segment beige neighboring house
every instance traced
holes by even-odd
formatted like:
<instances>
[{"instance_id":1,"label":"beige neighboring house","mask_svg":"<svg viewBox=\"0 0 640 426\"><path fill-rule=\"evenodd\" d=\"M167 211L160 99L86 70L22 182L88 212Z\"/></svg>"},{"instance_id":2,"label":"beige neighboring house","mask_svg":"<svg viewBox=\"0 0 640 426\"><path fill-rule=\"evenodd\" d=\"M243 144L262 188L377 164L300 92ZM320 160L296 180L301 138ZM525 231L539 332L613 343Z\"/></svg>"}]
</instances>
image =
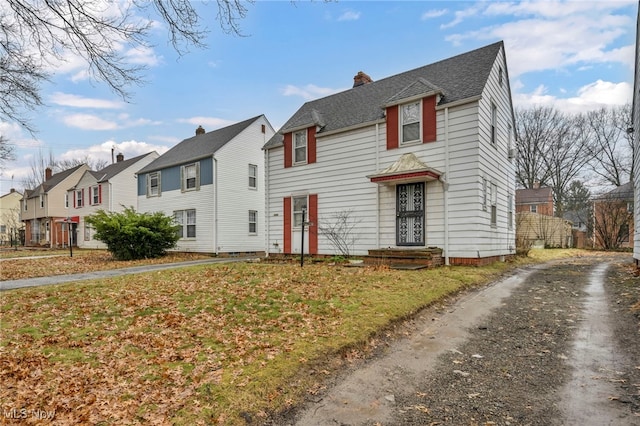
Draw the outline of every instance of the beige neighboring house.
<instances>
[{"instance_id":1,"label":"beige neighboring house","mask_svg":"<svg viewBox=\"0 0 640 426\"><path fill-rule=\"evenodd\" d=\"M45 181L33 190L26 190L21 205L21 220L25 225L25 246L34 246L61 247L67 246L71 235L73 245L75 245L74 235L77 224L69 222L68 210L69 202L67 190L75 185L89 168L85 163L53 175L51 168L45 169ZM71 226L71 233L68 232Z\"/></svg>"},{"instance_id":2,"label":"beige neighboring house","mask_svg":"<svg viewBox=\"0 0 640 426\"><path fill-rule=\"evenodd\" d=\"M19 231L24 228L20 220L20 209L21 201L23 197L21 193L12 188L11 188L10 192L0 197L0 245L8 245L19 236Z\"/></svg>"},{"instance_id":3,"label":"beige neighboring house","mask_svg":"<svg viewBox=\"0 0 640 426\"><path fill-rule=\"evenodd\" d=\"M516 213L516 240L519 248L538 247L563 248L572 247L573 243L572 234L572 225L570 221L561 218L529 212Z\"/></svg>"}]
</instances>

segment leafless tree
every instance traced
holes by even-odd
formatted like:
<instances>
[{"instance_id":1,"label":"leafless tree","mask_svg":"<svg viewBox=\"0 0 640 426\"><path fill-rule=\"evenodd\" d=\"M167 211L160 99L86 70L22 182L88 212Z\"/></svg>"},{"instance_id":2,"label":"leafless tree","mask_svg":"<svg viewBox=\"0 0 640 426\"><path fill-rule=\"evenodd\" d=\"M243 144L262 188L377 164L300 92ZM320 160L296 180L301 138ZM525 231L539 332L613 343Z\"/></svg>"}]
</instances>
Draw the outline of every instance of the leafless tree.
<instances>
[{"instance_id":1,"label":"leafless tree","mask_svg":"<svg viewBox=\"0 0 640 426\"><path fill-rule=\"evenodd\" d=\"M69 53L80 56L86 61L89 75L97 81L105 83L116 93L124 99L129 99L129 86L143 83L142 74L145 68L127 61L125 46L133 49L150 47L149 38L151 29L159 21L166 25L169 40L178 54L184 54L192 47L204 47L204 40L207 32L193 2L189 0L133 0L126 2L107 2L95 0L42 1L38 0L5 0L0 6L0 119L17 122L30 131L35 131L28 113L43 104L40 92L40 85L49 78L52 65L65 61ZM228 33L240 34L239 20L245 17L247 12L246 5L253 1L229 0L215 0L218 10L217 19L223 30Z\"/></svg>"},{"instance_id":2,"label":"leafless tree","mask_svg":"<svg viewBox=\"0 0 640 426\"><path fill-rule=\"evenodd\" d=\"M106 160L93 159L88 154L81 158L66 160L56 160L51 150L46 157L40 150L38 155L30 160L30 172L28 176L22 180L23 187L29 189L33 189L39 186L44 180L46 168L50 168L53 174L61 172L78 166L85 163L92 170L100 170L109 164Z\"/></svg>"},{"instance_id":3,"label":"leafless tree","mask_svg":"<svg viewBox=\"0 0 640 426\"><path fill-rule=\"evenodd\" d=\"M0 169L4 168L5 163L9 161L13 161L15 158L13 145L11 145L7 139L0 134Z\"/></svg>"},{"instance_id":4,"label":"leafless tree","mask_svg":"<svg viewBox=\"0 0 640 426\"><path fill-rule=\"evenodd\" d=\"M325 236L334 248L336 252L345 257L350 257L354 246L360 237L355 231L361 220L353 218L353 210L341 210L333 214L331 218L321 219L318 225L318 230L321 235Z\"/></svg>"},{"instance_id":5,"label":"leafless tree","mask_svg":"<svg viewBox=\"0 0 640 426\"><path fill-rule=\"evenodd\" d=\"M614 250L620 248L623 243L629 240L630 236L630 228L633 222L633 212L629 201L633 196L632 192L625 196L619 193L610 193L599 197L594 200L594 217L593 224L594 228L593 232L596 246L608 250Z\"/></svg>"},{"instance_id":6,"label":"leafless tree","mask_svg":"<svg viewBox=\"0 0 640 426\"><path fill-rule=\"evenodd\" d=\"M632 125L631 107L628 105L604 108L587 113L587 123L591 131L592 142L591 146L593 158L590 162L592 171L605 183L620 186L628 182L632 174L633 162L633 149L632 136L627 131Z\"/></svg>"}]
</instances>

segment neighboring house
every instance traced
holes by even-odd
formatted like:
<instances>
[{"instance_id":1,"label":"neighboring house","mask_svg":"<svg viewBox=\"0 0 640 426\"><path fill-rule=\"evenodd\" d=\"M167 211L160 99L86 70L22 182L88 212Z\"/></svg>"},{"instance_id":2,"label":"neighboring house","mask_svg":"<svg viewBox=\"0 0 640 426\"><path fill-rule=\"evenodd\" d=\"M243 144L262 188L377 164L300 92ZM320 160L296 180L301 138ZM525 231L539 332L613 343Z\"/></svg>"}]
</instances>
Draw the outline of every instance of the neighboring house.
<instances>
[{"instance_id":1,"label":"neighboring house","mask_svg":"<svg viewBox=\"0 0 640 426\"><path fill-rule=\"evenodd\" d=\"M593 235L595 248L606 249L634 248L634 194L632 182L628 182L598 197L593 199Z\"/></svg>"},{"instance_id":2,"label":"neighboring house","mask_svg":"<svg viewBox=\"0 0 640 426\"><path fill-rule=\"evenodd\" d=\"M160 156L154 151L149 153L125 160L123 154L118 154L116 162L98 171L86 170L77 184L68 190L69 209L68 214L77 224L77 246L81 248L106 248L106 244L94 239L95 230L85 221L86 217L100 210L104 210L108 212L120 212L126 207L137 207L137 185L136 172Z\"/></svg>"},{"instance_id":3,"label":"neighboring house","mask_svg":"<svg viewBox=\"0 0 640 426\"><path fill-rule=\"evenodd\" d=\"M633 102L632 108L633 122L633 127L629 130L633 131L633 135L634 151L633 149L634 161L633 179L634 185L634 223L640 224L640 7L639 7L636 22L635 64ZM637 267L640 268L640 226L636 226L634 234L634 250L633 255Z\"/></svg>"},{"instance_id":4,"label":"neighboring house","mask_svg":"<svg viewBox=\"0 0 640 426\"><path fill-rule=\"evenodd\" d=\"M33 190L26 190L21 205L21 219L25 226L25 246L34 246L65 247L68 243L71 234L72 242L75 246L75 232L77 224L69 222L68 212L69 202L67 191L70 187L74 186L82 176L89 168L85 163L53 175L51 167L45 170L45 181ZM69 225L72 229L69 235Z\"/></svg>"},{"instance_id":5,"label":"neighboring house","mask_svg":"<svg viewBox=\"0 0 640 426\"><path fill-rule=\"evenodd\" d=\"M565 219L552 216L524 211L516 214L516 238L519 248L527 249L531 247L544 248L565 248L574 246L572 227L571 222Z\"/></svg>"},{"instance_id":6,"label":"neighboring house","mask_svg":"<svg viewBox=\"0 0 640 426\"><path fill-rule=\"evenodd\" d=\"M12 188L11 188L9 193L0 196L0 245L7 245L14 241L19 239L19 232L24 228L20 220L20 211L21 201L23 197L21 193Z\"/></svg>"},{"instance_id":7,"label":"neighboring house","mask_svg":"<svg viewBox=\"0 0 640 426\"><path fill-rule=\"evenodd\" d=\"M515 191L514 146L514 118L504 45L499 42L482 48L377 81L360 71L354 78L353 88L327 97L305 103L265 146L267 177L267 251L273 254L305 253L327 255L339 253L327 230L342 217L352 230L345 238L351 246L350 254L365 255L388 247L399 253L409 250L424 251L431 247L442 249L446 264L479 264L501 259L515 253L514 200Z\"/></svg>"},{"instance_id":8,"label":"neighboring house","mask_svg":"<svg viewBox=\"0 0 640 426\"><path fill-rule=\"evenodd\" d=\"M572 229L572 246L575 248L587 248L593 246L592 239L590 236L590 230L592 227L593 215L592 208L591 207L578 210L564 212L563 219L567 220L571 223Z\"/></svg>"},{"instance_id":9,"label":"neighboring house","mask_svg":"<svg viewBox=\"0 0 640 426\"><path fill-rule=\"evenodd\" d=\"M275 133L264 114L223 128L206 133L202 127L197 128L195 136L184 140L138 172L138 210L145 212L162 212L173 217L180 226L177 250L221 254L254 253L264 253L265 237L264 221L265 204L264 158L261 148Z\"/></svg>"},{"instance_id":10,"label":"neighboring house","mask_svg":"<svg viewBox=\"0 0 640 426\"><path fill-rule=\"evenodd\" d=\"M516 213L529 212L543 215L554 216L553 192L551 187L541 187L537 186L533 188L521 189L516 189Z\"/></svg>"}]
</instances>

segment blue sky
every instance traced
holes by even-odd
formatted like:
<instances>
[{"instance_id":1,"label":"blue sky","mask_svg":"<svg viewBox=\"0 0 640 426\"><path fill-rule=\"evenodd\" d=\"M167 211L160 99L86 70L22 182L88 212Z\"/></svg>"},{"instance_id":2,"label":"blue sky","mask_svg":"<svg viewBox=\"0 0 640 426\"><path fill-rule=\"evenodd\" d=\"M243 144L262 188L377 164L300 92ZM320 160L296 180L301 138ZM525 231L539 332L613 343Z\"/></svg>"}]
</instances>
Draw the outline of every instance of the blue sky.
<instances>
[{"instance_id":1,"label":"blue sky","mask_svg":"<svg viewBox=\"0 0 640 426\"><path fill-rule=\"evenodd\" d=\"M507 2L417 1L348 1L330 2L298 0L294 1L260 1L247 5L248 16L239 23L244 37L225 34L215 21L215 4L197 4L210 30L206 49L195 49L181 58L171 47L160 24L153 34L153 49L126 52L132 63L147 65L146 85L131 87L132 99L126 104L103 84L87 80L85 64L73 57L58 67L53 79L42 88L45 106L33 113L33 122L39 131L34 137L14 123L0 122L0 132L16 146L17 161L7 164L0 177L0 195L14 187L21 189L21 180L29 174L32 158L51 153L58 160L89 157L111 161L111 147L128 158L154 150L161 154L184 138L191 137L199 124L209 131L264 113L276 130L306 101L351 88L356 72L365 71L374 81L501 40L505 42L512 94L516 108L543 103L567 112L586 111L608 105L620 105L632 101L637 1L548 1Z\"/></svg>"}]
</instances>

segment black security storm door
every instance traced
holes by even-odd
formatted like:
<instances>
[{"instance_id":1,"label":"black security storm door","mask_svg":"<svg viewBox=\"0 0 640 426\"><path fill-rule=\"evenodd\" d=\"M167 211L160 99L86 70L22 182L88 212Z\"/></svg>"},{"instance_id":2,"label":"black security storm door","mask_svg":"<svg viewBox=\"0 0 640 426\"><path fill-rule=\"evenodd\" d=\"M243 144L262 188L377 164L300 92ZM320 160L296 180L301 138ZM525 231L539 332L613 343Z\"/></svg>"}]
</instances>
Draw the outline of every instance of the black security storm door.
<instances>
[{"instance_id":1,"label":"black security storm door","mask_svg":"<svg viewBox=\"0 0 640 426\"><path fill-rule=\"evenodd\" d=\"M397 184L396 204L396 245L401 246L425 246L424 220L425 211L424 183Z\"/></svg>"}]
</instances>

